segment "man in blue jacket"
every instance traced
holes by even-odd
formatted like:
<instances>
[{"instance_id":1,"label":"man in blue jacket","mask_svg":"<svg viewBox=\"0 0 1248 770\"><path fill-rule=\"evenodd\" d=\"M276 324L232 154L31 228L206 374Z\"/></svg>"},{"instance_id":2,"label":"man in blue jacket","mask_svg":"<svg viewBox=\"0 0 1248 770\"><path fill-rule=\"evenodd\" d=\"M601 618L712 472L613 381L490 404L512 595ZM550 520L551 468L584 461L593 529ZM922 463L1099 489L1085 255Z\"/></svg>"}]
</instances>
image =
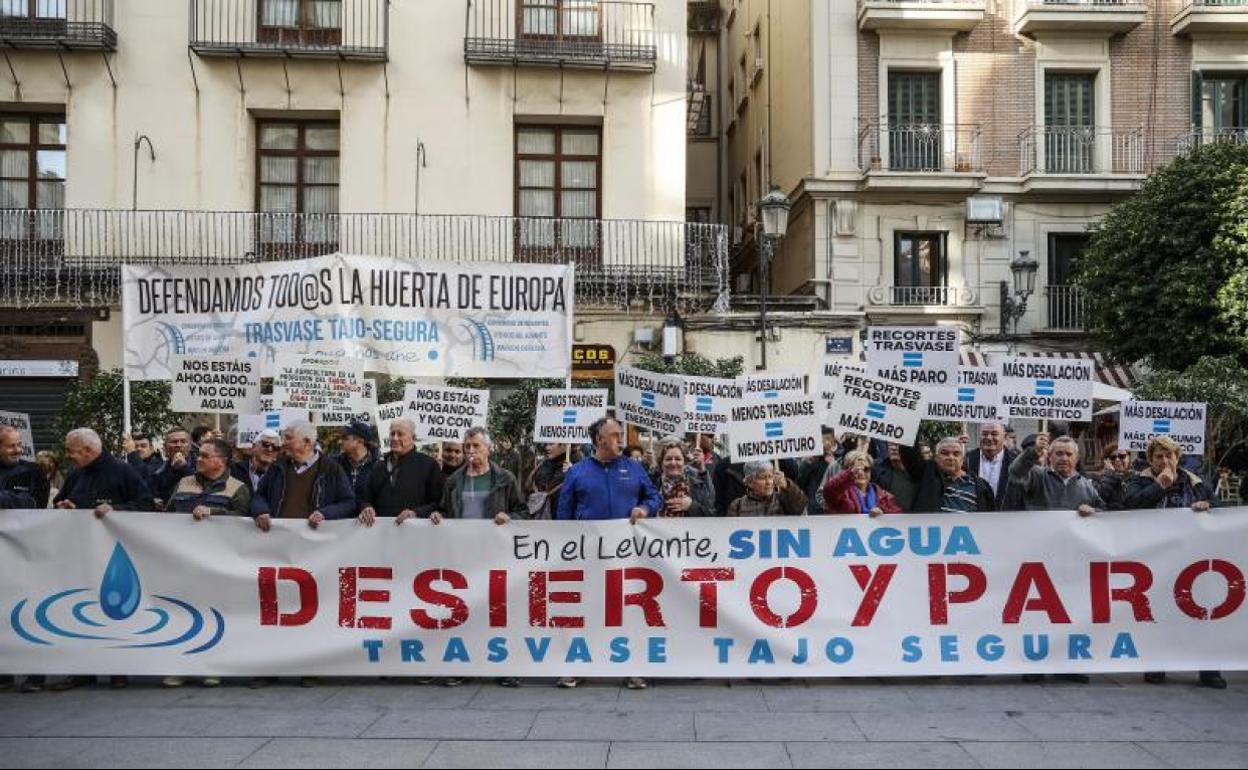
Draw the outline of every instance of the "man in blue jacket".
<instances>
[{"instance_id":1,"label":"man in blue jacket","mask_svg":"<svg viewBox=\"0 0 1248 770\"><path fill-rule=\"evenodd\" d=\"M642 463L623 456L623 426L613 418L603 417L589 427L589 435L594 448L593 454L574 465L568 472L561 490L556 519L561 520L595 520L628 519L633 523L642 518L656 515L663 503Z\"/></svg>"},{"instance_id":2,"label":"man in blue jacket","mask_svg":"<svg viewBox=\"0 0 1248 770\"><path fill-rule=\"evenodd\" d=\"M270 466L261 480L251 501L250 512L260 530L268 532L273 518L304 518L313 529L326 520L348 518L355 515L356 501L350 480L339 464L322 455L316 445L316 428L306 421L294 421L282 429L284 456Z\"/></svg>"}]
</instances>

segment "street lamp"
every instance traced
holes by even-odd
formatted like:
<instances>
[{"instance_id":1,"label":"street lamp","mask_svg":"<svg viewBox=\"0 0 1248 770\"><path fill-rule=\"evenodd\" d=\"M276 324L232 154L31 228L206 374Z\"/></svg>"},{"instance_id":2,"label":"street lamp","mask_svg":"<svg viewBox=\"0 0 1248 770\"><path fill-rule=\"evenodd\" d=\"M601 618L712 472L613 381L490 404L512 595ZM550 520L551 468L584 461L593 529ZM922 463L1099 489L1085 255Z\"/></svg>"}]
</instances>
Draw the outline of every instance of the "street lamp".
<instances>
[{"instance_id":1,"label":"street lamp","mask_svg":"<svg viewBox=\"0 0 1248 770\"><path fill-rule=\"evenodd\" d=\"M778 188L773 187L770 192L757 203L758 217L762 224L759 264L761 283L760 328L761 355L759 369L767 369L767 309L769 270L777 244L786 236L789 212L792 204Z\"/></svg>"},{"instance_id":2,"label":"street lamp","mask_svg":"<svg viewBox=\"0 0 1248 770\"><path fill-rule=\"evenodd\" d=\"M1022 249L1010 265L1013 284L1013 294L1010 293L1010 284L1005 281L1000 282L1001 302L1001 334L1006 337L1012 322L1014 335L1017 336L1019 321L1026 311L1028 299L1034 294L1038 267L1038 263L1029 256L1030 252Z\"/></svg>"}]
</instances>

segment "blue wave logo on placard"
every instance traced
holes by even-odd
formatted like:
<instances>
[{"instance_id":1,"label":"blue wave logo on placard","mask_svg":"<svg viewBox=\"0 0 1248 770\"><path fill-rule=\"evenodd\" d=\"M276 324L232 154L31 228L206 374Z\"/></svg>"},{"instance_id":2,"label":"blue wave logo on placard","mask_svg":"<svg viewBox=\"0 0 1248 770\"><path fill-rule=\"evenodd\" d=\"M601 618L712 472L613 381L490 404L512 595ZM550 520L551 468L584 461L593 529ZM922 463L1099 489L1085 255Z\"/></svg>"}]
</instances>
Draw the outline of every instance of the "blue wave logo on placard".
<instances>
[{"instance_id":1,"label":"blue wave logo on placard","mask_svg":"<svg viewBox=\"0 0 1248 770\"><path fill-rule=\"evenodd\" d=\"M492 361L496 359L495 344L492 334L485 323L471 319L467 319L460 326L466 329L472 337L474 349L474 360L485 361Z\"/></svg>"},{"instance_id":2,"label":"blue wave logo on placard","mask_svg":"<svg viewBox=\"0 0 1248 770\"><path fill-rule=\"evenodd\" d=\"M16 603L10 614L10 622L15 633L28 643L43 646L54 646L58 638L111 644L100 644L115 649L144 649L190 647L183 654L198 654L216 647L224 636L226 622L218 610L211 608L208 615L188 602L169 596L153 595L145 605L139 574L128 552L117 542L107 565L96 596L92 597L88 588L75 588L61 591L32 604L28 597Z\"/></svg>"}]
</instances>

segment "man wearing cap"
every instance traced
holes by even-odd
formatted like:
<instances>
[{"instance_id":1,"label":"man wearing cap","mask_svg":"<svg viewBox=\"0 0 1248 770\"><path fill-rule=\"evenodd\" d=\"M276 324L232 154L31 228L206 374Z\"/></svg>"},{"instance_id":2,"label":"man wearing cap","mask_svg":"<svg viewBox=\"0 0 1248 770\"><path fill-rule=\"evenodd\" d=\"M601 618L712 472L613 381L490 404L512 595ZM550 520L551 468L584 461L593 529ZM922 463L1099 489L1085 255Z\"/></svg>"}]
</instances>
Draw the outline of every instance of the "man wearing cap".
<instances>
[{"instance_id":1,"label":"man wearing cap","mask_svg":"<svg viewBox=\"0 0 1248 770\"><path fill-rule=\"evenodd\" d=\"M278 457L281 446L281 438L277 431L269 428L260 433L253 442L248 459L237 462L231 465L231 475L236 479L244 483L253 495L265 473Z\"/></svg>"},{"instance_id":2,"label":"man wearing cap","mask_svg":"<svg viewBox=\"0 0 1248 770\"><path fill-rule=\"evenodd\" d=\"M375 429L371 425L357 420L352 422L341 431L341 453L334 458L341 466L350 480L358 502L363 498L362 494L372 469L377 461L377 437Z\"/></svg>"}]
</instances>

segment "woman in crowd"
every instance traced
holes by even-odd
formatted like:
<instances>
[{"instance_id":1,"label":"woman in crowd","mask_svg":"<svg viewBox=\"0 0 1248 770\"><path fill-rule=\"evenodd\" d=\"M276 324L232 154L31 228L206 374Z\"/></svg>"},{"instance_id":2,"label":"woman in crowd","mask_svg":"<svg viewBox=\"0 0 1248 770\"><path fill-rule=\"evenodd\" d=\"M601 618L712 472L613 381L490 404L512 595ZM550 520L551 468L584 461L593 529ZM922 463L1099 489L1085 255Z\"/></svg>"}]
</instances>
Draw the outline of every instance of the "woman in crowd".
<instances>
[{"instance_id":1,"label":"woman in crowd","mask_svg":"<svg viewBox=\"0 0 1248 770\"><path fill-rule=\"evenodd\" d=\"M746 462L743 471L746 494L733 501L729 506L728 516L773 516L782 515L793 516L804 515L807 502L805 494L783 474L777 471L767 462Z\"/></svg>"},{"instance_id":2,"label":"woman in crowd","mask_svg":"<svg viewBox=\"0 0 1248 770\"><path fill-rule=\"evenodd\" d=\"M690 452L682 441L668 441L661 446L659 452L659 466L652 474L652 479L664 502L659 515L663 517L702 517L715 515L714 496L709 473L691 458Z\"/></svg>"},{"instance_id":3,"label":"woman in crowd","mask_svg":"<svg viewBox=\"0 0 1248 770\"><path fill-rule=\"evenodd\" d=\"M903 512L892 494L872 481L872 458L865 451L854 451L845 456L842 463L844 469L829 479L823 490L824 512L830 514L846 514L865 513L873 517L886 513L899 513Z\"/></svg>"},{"instance_id":4,"label":"woman in crowd","mask_svg":"<svg viewBox=\"0 0 1248 770\"><path fill-rule=\"evenodd\" d=\"M1103 470L1096 482L1097 490L1109 510L1122 510L1127 486L1131 479L1136 475L1132 467L1133 453L1120 448L1117 443L1109 443L1102 451Z\"/></svg>"}]
</instances>

